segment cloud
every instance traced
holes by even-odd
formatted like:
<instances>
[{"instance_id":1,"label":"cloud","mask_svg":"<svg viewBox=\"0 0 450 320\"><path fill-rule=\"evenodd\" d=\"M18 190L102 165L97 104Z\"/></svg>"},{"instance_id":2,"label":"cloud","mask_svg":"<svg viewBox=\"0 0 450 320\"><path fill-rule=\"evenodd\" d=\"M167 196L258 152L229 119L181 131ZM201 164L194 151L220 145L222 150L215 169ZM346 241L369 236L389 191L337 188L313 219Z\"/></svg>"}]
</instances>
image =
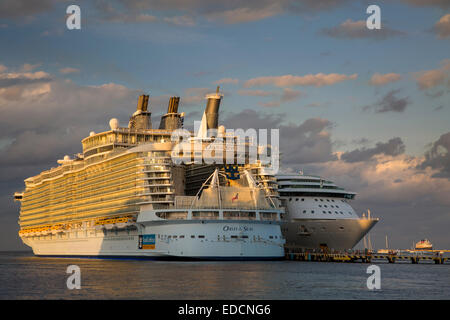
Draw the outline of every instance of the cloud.
<instances>
[{"instance_id":1,"label":"cloud","mask_svg":"<svg viewBox=\"0 0 450 320\"><path fill-rule=\"evenodd\" d=\"M257 7L240 7L223 11L215 11L206 15L206 19L214 21L222 21L228 24L232 24L248 22L256 21L268 18L279 14L283 12L283 9L280 3L273 3L267 6Z\"/></svg>"},{"instance_id":2,"label":"cloud","mask_svg":"<svg viewBox=\"0 0 450 320\"><path fill-rule=\"evenodd\" d=\"M135 10L134 11L124 10L124 8L118 8L118 5L113 2L115 1L97 0L94 3L97 9L98 16L102 20L113 23L152 23L157 21L159 19L155 16L150 14Z\"/></svg>"},{"instance_id":3,"label":"cloud","mask_svg":"<svg viewBox=\"0 0 450 320\"><path fill-rule=\"evenodd\" d=\"M443 39L448 38L450 37L450 14L447 14L440 18L440 20L435 24L434 28L434 32L435 31L439 38Z\"/></svg>"},{"instance_id":4,"label":"cloud","mask_svg":"<svg viewBox=\"0 0 450 320\"><path fill-rule=\"evenodd\" d=\"M376 155L383 154L387 156L396 156L405 153L405 146L401 138L397 137L390 139L387 143L378 142L375 147L371 148L367 148L357 149L348 152L342 153L340 159L346 162L352 163L353 162L367 161L371 159Z\"/></svg>"},{"instance_id":5,"label":"cloud","mask_svg":"<svg viewBox=\"0 0 450 320\"><path fill-rule=\"evenodd\" d=\"M1 64L0 65L0 73L2 73L8 69L7 67Z\"/></svg>"},{"instance_id":6,"label":"cloud","mask_svg":"<svg viewBox=\"0 0 450 320\"><path fill-rule=\"evenodd\" d=\"M284 88L283 91L281 98L281 102L286 102L295 100L301 96L301 91L292 89L290 88Z\"/></svg>"},{"instance_id":7,"label":"cloud","mask_svg":"<svg viewBox=\"0 0 450 320\"><path fill-rule=\"evenodd\" d=\"M403 32L391 29L383 24L381 29L375 29L371 30L367 28L365 20L353 21L350 18L339 25L334 27L322 29L320 33L330 37L341 39L370 39L383 40L395 36L402 35L405 33Z\"/></svg>"},{"instance_id":8,"label":"cloud","mask_svg":"<svg viewBox=\"0 0 450 320\"><path fill-rule=\"evenodd\" d=\"M393 82L399 81L401 79L401 75L400 74L392 73L383 74L375 73L371 78L370 82L369 82L371 85L380 86Z\"/></svg>"},{"instance_id":9,"label":"cloud","mask_svg":"<svg viewBox=\"0 0 450 320\"><path fill-rule=\"evenodd\" d=\"M433 143L429 149L425 154L425 160L417 167L423 169L430 167L439 171L433 175L436 177L447 177L450 181L450 132L448 132L442 135L441 135L439 139Z\"/></svg>"},{"instance_id":10,"label":"cloud","mask_svg":"<svg viewBox=\"0 0 450 320\"><path fill-rule=\"evenodd\" d=\"M40 65L41 67L41 63L34 64L30 64L26 63L22 66L22 71L25 72L29 72L39 67ZM0 71L1 72L2 72L1 68Z\"/></svg>"},{"instance_id":11,"label":"cloud","mask_svg":"<svg viewBox=\"0 0 450 320\"><path fill-rule=\"evenodd\" d=\"M446 86L450 89L450 59L446 59L441 62L441 67L437 69L428 70L414 73L413 76L415 79L420 90L427 90L441 85Z\"/></svg>"},{"instance_id":12,"label":"cloud","mask_svg":"<svg viewBox=\"0 0 450 320\"><path fill-rule=\"evenodd\" d=\"M195 19L189 16L185 15L182 16L166 17L163 20L168 23L171 24L179 26L187 26L189 27L197 25Z\"/></svg>"},{"instance_id":13,"label":"cloud","mask_svg":"<svg viewBox=\"0 0 450 320\"><path fill-rule=\"evenodd\" d=\"M63 74L79 73L81 71L78 69L70 67L65 67L67 68L63 68L59 69L59 72Z\"/></svg>"},{"instance_id":14,"label":"cloud","mask_svg":"<svg viewBox=\"0 0 450 320\"><path fill-rule=\"evenodd\" d=\"M401 91L397 89L398 90L393 90L388 92L385 96L376 103L372 105L366 106L362 109L366 111L372 109L377 113L392 112L403 112L410 103L409 97L402 98L398 98L394 95Z\"/></svg>"},{"instance_id":15,"label":"cloud","mask_svg":"<svg viewBox=\"0 0 450 320\"><path fill-rule=\"evenodd\" d=\"M331 136L328 130L332 128L332 123L326 119L318 118L307 119L303 123L299 124L294 123L286 124L281 123L286 114L267 114L248 109L237 113L230 114L222 121L227 128L236 128L273 129L279 129L280 139L281 157L281 161L287 165L294 164L304 164L308 163L329 161L336 158L332 153L332 147Z\"/></svg>"},{"instance_id":16,"label":"cloud","mask_svg":"<svg viewBox=\"0 0 450 320\"><path fill-rule=\"evenodd\" d=\"M37 97L47 93L51 91L49 83L52 79L48 73L42 71L34 72L23 72L7 73L0 71L0 102L3 100L8 100L10 101L32 96ZM22 69L31 69L26 64ZM0 70L6 71L8 69L3 66Z\"/></svg>"},{"instance_id":17,"label":"cloud","mask_svg":"<svg viewBox=\"0 0 450 320\"><path fill-rule=\"evenodd\" d=\"M239 80L238 79L228 78L222 78L222 79L215 81L214 84L234 84L234 85L238 84Z\"/></svg>"},{"instance_id":18,"label":"cloud","mask_svg":"<svg viewBox=\"0 0 450 320\"><path fill-rule=\"evenodd\" d=\"M212 91L211 88L187 88L189 89L185 89L185 97L182 97L181 101L183 105L190 106L201 104L203 105L205 100L205 96Z\"/></svg>"},{"instance_id":19,"label":"cloud","mask_svg":"<svg viewBox=\"0 0 450 320\"><path fill-rule=\"evenodd\" d=\"M408 4L420 7L431 6L435 6L444 9L450 8L450 2L447 0L401 0L404 2Z\"/></svg>"},{"instance_id":20,"label":"cloud","mask_svg":"<svg viewBox=\"0 0 450 320\"><path fill-rule=\"evenodd\" d=\"M43 0L39 1L17 0L2 0L0 3L0 19L15 19L21 17L28 17L45 12L51 10L58 1L56 0Z\"/></svg>"},{"instance_id":21,"label":"cloud","mask_svg":"<svg viewBox=\"0 0 450 320\"><path fill-rule=\"evenodd\" d=\"M312 86L319 87L327 85L331 85L348 80L353 80L357 78L357 74L348 75L335 73L329 74L318 73L314 75L310 74L303 76L284 75L282 76L270 76L254 78L246 81L243 86L246 88L257 86L273 85L279 87L304 86Z\"/></svg>"},{"instance_id":22,"label":"cloud","mask_svg":"<svg viewBox=\"0 0 450 320\"><path fill-rule=\"evenodd\" d=\"M157 0L150 0L146 1L138 0L119 0L108 3L108 7L119 8L123 16L127 17L137 12L147 12L150 10L154 13L164 14L175 11L180 12L183 16L190 17L201 17L209 21L230 24L246 23L265 19L287 13L297 14L313 13L330 10L355 0L323 0L319 1L307 0L276 0L278 1L265 0L229 1L217 2L205 0L175 0L171 1ZM99 11L106 5L102 0L97 0L97 6ZM167 22L173 20L162 19ZM117 12L113 14L117 17ZM105 19L109 15L104 15ZM192 22L188 18L189 24Z\"/></svg>"},{"instance_id":23,"label":"cloud","mask_svg":"<svg viewBox=\"0 0 450 320\"><path fill-rule=\"evenodd\" d=\"M238 94L240 95L249 96L271 96L275 94L274 92L261 90L238 90Z\"/></svg>"},{"instance_id":24,"label":"cloud","mask_svg":"<svg viewBox=\"0 0 450 320\"><path fill-rule=\"evenodd\" d=\"M246 96L253 96L268 97L270 96L278 98L276 100L265 102L259 102L258 104L263 107L269 107L267 108L275 107L279 107L283 103L296 100L303 94L299 90L295 90L290 88L284 88L282 92L278 92L261 90L238 90L238 94Z\"/></svg>"}]
</instances>

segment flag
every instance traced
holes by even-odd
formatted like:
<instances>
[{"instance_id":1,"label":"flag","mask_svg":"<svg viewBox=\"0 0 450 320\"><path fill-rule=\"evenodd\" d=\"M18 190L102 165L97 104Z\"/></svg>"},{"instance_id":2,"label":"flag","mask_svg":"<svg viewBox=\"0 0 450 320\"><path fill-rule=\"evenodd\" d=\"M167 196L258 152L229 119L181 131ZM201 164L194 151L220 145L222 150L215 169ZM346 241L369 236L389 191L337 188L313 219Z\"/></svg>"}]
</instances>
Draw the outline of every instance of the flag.
<instances>
[{"instance_id":1,"label":"flag","mask_svg":"<svg viewBox=\"0 0 450 320\"><path fill-rule=\"evenodd\" d=\"M232 196L232 202L235 202L233 201L238 199L238 194L237 192L233 198Z\"/></svg>"}]
</instances>

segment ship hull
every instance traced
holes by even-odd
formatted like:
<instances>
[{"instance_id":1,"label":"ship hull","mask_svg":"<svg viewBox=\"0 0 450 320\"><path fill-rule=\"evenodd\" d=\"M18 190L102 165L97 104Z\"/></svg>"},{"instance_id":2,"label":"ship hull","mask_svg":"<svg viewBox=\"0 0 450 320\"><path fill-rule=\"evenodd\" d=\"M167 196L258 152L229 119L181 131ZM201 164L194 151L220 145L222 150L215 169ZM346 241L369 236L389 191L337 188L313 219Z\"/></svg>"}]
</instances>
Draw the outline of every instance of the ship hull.
<instances>
[{"instance_id":1,"label":"ship hull","mask_svg":"<svg viewBox=\"0 0 450 320\"><path fill-rule=\"evenodd\" d=\"M282 223L282 227L283 235L286 240L286 248L297 248L312 249L325 247L336 250L344 250L353 248L371 229L379 220L359 219L296 219L296 220Z\"/></svg>"},{"instance_id":2,"label":"ship hull","mask_svg":"<svg viewBox=\"0 0 450 320\"><path fill-rule=\"evenodd\" d=\"M40 256L102 257L117 257L156 259L190 259L213 260L270 260L284 257L283 241L279 224L274 223L256 222L212 221L164 221L142 226L135 230L126 229L99 230L92 229L70 232L63 236L50 234L45 236L23 237L24 243L31 247L35 255Z\"/></svg>"}]
</instances>

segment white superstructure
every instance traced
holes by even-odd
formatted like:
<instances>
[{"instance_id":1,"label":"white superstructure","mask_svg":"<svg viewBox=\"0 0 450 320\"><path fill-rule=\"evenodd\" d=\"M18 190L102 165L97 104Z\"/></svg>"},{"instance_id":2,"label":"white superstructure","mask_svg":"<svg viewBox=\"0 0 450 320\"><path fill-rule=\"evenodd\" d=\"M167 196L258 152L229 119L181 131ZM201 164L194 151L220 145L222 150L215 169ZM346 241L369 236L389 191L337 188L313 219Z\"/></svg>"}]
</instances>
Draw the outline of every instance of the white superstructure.
<instances>
[{"instance_id":1,"label":"white superstructure","mask_svg":"<svg viewBox=\"0 0 450 320\"><path fill-rule=\"evenodd\" d=\"M286 239L286 246L300 248L327 248L341 250L353 248L378 221L378 219L360 218L349 202L354 199L356 193L344 190L331 181L318 176L301 174L278 174L276 178L281 205L285 208L284 221L282 228L283 233Z\"/></svg>"}]
</instances>

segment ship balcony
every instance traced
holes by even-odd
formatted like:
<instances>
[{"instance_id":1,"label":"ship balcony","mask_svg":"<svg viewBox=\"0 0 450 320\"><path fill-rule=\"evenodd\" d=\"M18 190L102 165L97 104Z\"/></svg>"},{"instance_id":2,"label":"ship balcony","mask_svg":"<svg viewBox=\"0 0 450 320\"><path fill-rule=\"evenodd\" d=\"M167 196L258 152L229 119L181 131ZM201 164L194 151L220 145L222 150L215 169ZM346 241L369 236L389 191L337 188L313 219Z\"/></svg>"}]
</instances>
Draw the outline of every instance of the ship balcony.
<instances>
[{"instance_id":1,"label":"ship balcony","mask_svg":"<svg viewBox=\"0 0 450 320\"><path fill-rule=\"evenodd\" d=\"M164 173L171 172L170 168L166 169L158 169L144 170L146 169L138 171L140 173Z\"/></svg>"}]
</instances>

